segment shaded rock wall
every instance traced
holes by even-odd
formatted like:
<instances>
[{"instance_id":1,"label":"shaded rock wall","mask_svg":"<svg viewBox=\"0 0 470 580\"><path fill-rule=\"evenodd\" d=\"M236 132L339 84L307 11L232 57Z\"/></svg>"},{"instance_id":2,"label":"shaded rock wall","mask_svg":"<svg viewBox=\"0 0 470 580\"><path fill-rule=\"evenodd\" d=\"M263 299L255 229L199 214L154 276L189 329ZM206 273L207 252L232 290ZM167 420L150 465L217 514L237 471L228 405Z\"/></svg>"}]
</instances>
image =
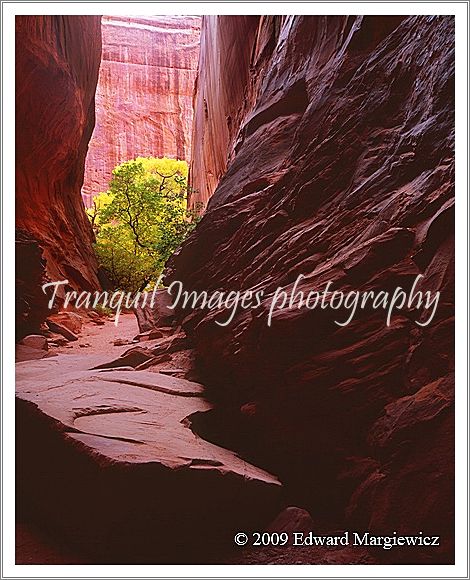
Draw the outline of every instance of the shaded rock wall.
<instances>
[{"instance_id":1,"label":"shaded rock wall","mask_svg":"<svg viewBox=\"0 0 470 580\"><path fill-rule=\"evenodd\" d=\"M227 18L223 16L204 16L204 25L201 30L201 45L203 49L200 53L194 102L193 141L189 176L190 190L189 201L193 209L201 209L205 207L226 169L228 160L233 153L233 147L244 112L244 100L250 81L250 61L255 43L259 20L259 16L241 16L234 18ZM239 38L243 38L245 42L233 42Z\"/></svg>"},{"instance_id":2,"label":"shaded rock wall","mask_svg":"<svg viewBox=\"0 0 470 580\"><path fill-rule=\"evenodd\" d=\"M94 126L94 96L98 75L101 48L100 17L82 16L16 16L16 225L42 250L46 271L49 278L55 280L68 279L74 288L89 289L99 287L96 260L92 251L93 233L85 213L80 193L88 142ZM29 280L27 274L20 286L26 295L34 295L37 289L32 287L37 281L33 275ZM40 271L43 265L38 262L37 266L31 265L32 271ZM18 247L20 253L24 246L21 237Z\"/></svg>"},{"instance_id":3,"label":"shaded rock wall","mask_svg":"<svg viewBox=\"0 0 470 580\"><path fill-rule=\"evenodd\" d=\"M214 397L227 413L247 415L253 430L241 451L280 476L289 491L291 503L308 507L313 517L333 529L363 528L379 534L427 532L441 537L440 549L380 550L379 558L393 562L451 562L453 557L453 328L454 30L452 17L261 17L257 28L242 17L203 17L201 63L207 63L198 83L192 173L204 201L223 174L201 222L168 266L168 281L179 279L187 290L241 290L265 288L267 298L279 285L289 290L299 274L306 276L298 290L324 289L327 280L340 290L392 290L399 285L408 290L417 274L424 274L422 289L442 292L436 315L430 326L420 327L414 322L420 313L400 311L387 328L383 311L363 310L344 328L335 325L339 311L295 309L276 312L270 329L266 323L269 298L256 310L240 310L227 328L214 324L217 313L179 311L179 316L196 344L201 368ZM247 78L246 85L231 92L227 78ZM216 132L207 143L201 140L209 126ZM233 119L230 131L220 123L225 115ZM217 40L218 59L214 59L214 48L205 42ZM232 58L243 54L236 69ZM234 429L233 444L242 439ZM221 87L210 84L220 76Z\"/></svg>"},{"instance_id":4,"label":"shaded rock wall","mask_svg":"<svg viewBox=\"0 0 470 580\"><path fill-rule=\"evenodd\" d=\"M15 294L16 336L18 340L28 334L36 332L49 313L48 308L48 299L42 290L42 285L48 281L45 273L46 263L42 256L42 249L37 240L24 230L16 229L15 234Z\"/></svg>"},{"instance_id":5,"label":"shaded rock wall","mask_svg":"<svg viewBox=\"0 0 470 580\"><path fill-rule=\"evenodd\" d=\"M85 203L90 206L93 195L107 189L112 171L117 164L139 156L169 157L189 160L192 122L192 102L199 47L200 17L190 17L162 16L141 18L137 17L103 16L102 21L103 47L102 60L96 98L97 123L90 144L86 165L83 193Z\"/></svg>"}]
</instances>

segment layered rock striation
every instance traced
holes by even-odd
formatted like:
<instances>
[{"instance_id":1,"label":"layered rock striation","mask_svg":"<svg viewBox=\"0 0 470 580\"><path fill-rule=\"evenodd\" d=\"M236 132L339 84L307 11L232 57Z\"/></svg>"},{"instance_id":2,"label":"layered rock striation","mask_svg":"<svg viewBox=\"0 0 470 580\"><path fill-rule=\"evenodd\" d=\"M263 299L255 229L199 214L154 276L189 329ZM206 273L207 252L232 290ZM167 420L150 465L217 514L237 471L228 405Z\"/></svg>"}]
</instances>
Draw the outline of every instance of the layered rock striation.
<instances>
[{"instance_id":1,"label":"layered rock striation","mask_svg":"<svg viewBox=\"0 0 470 580\"><path fill-rule=\"evenodd\" d=\"M86 289L98 288L97 265L92 249L93 233L85 213L80 193L88 144L94 125L94 97L98 76L101 47L100 17L64 16L16 16L16 224L18 228L17 262L28 261L30 271L36 273L31 277L19 270L19 321L24 320L36 304L28 299L39 291L35 285L42 274L54 280L68 279L72 287Z\"/></svg>"},{"instance_id":2,"label":"layered rock striation","mask_svg":"<svg viewBox=\"0 0 470 580\"><path fill-rule=\"evenodd\" d=\"M192 103L199 48L200 17L193 16L123 17L117 16L103 16L102 21L103 49L101 66L96 98L97 121L91 142L87 159L83 193L85 203L90 206L93 196L107 189L113 168L120 163L139 156L167 157L189 160L192 122Z\"/></svg>"},{"instance_id":3,"label":"layered rock striation","mask_svg":"<svg viewBox=\"0 0 470 580\"><path fill-rule=\"evenodd\" d=\"M203 219L169 265L167 281L181 280L186 290L265 290L264 302L258 309L238 310L232 323L222 328L213 322L221 313L179 309L178 317L197 347L200 369L220 409L251 421L252 431L248 442L233 425L232 442L241 452L280 476L293 503L304 507L334 529L363 529L379 534L402 533L440 535L440 548L379 550L378 558L390 562L451 562L453 558L453 411L454 25L452 17L345 17L299 16L247 18L207 16L203 18L191 180L203 204L216 186ZM427 327L415 324L421 315L416 309L398 311L387 327L384 312L365 308L344 328L333 323L347 318L347 313L330 309L284 309L275 311L271 327L267 327L267 309L277 286L289 292L299 274L305 276L296 290L324 289L328 281L342 291L409 289L418 275L424 275L419 289L442 293L434 319Z\"/></svg>"}]
</instances>

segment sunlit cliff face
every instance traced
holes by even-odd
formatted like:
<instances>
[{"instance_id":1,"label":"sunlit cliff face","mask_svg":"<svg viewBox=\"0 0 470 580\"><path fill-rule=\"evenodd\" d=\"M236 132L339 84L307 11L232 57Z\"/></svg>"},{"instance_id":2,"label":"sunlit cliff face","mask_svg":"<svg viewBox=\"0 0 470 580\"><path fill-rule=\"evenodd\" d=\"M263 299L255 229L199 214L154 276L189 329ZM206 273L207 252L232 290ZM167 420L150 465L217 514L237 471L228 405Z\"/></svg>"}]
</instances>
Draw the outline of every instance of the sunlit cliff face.
<instances>
[{"instance_id":1,"label":"sunlit cliff face","mask_svg":"<svg viewBox=\"0 0 470 580\"><path fill-rule=\"evenodd\" d=\"M82 195L86 205L90 205L93 196L107 189L113 168L120 163L139 156L170 157L189 161L193 114L192 101L199 49L200 16L166 16L142 17L103 16L102 21L102 59L96 97L96 125L88 151Z\"/></svg>"}]
</instances>

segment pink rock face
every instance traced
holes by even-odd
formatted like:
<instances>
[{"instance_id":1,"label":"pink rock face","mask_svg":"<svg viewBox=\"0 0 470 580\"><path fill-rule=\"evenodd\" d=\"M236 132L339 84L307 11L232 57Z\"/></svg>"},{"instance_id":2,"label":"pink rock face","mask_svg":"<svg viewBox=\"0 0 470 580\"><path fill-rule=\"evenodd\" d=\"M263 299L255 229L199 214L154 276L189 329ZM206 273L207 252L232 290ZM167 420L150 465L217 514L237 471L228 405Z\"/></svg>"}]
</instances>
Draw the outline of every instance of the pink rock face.
<instances>
[{"instance_id":1,"label":"pink rock face","mask_svg":"<svg viewBox=\"0 0 470 580\"><path fill-rule=\"evenodd\" d=\"M16 226L23 232L20 237L37 246L37 256L28 263L28 268L21 274L25 259L21 244L17 244L20 282L21 292L30 295L41 293L31 275L44 267L40 264L41 252L46 261L45 267L48 276L54 280L68 279L74 288L89 289L98 287L96 259L92 249L93 233L85 213L80 195L87 147L94 125L94 97L98 76L101 47L100 17L82 16L16 16ZM29 305L32 311L38 306L35 298Z\"/></svg>"},{"instance_id":2,"label":"pink rock face","mask_svg":"<svg viewBox=\"0 0 470 580\"><path fill-rule=\"evenodd\" d=\"M420 532L442 536L438 550L383 550L374 554L383 561L450 563L453 559L453 339L454 29L451 17L260 17L258 24L247 29L246 17L207 17L203 19L201 53L204 70L199 79L193 145L192 184L200 189L201 202L216 188L202 219L169 266L167 281L180 280L187 291L224 291L265 289L265 300L258 310L239 310L227 327L216 326L221 312L179 310L177 317L195 344L204 380L222 407L234 413L255 408L253 414L241 413L257 433L248 443L239 441L241 451L281 477L290 500L336 529L362 529L381 534ZM423 290L442 293L433 323L419 328L415 311L399 311L388 328L381 312L364 310L347 327L336 326L337 310L280 309L267 327L267 311L277 286L289 292L300 273L305 277L297 290L323 290L329 280L335 289L360 291L408 288L418 274L424 276ZM244 78L247 86L234 90L232 83ZM231 131L221 120L231 117ZM243 431L233 428L235 439Z\"/></svg>"},{"instance_id":3,"label":"pink rock face","mask_svg":"<svg viewBox=\"0 0 470 580\"><path fill-rule=\"evenodd\" d=\"M82 193L86 205L90 205L93 196L107 189L113 168L120 163L139 156L169 157L189 160L192 122L192 102L199 48L200 17L161 16L140 18L136 17L103 16L102 21L103 51L96 100L96 125L90 144Z\"/></svg>"}]
</instances>

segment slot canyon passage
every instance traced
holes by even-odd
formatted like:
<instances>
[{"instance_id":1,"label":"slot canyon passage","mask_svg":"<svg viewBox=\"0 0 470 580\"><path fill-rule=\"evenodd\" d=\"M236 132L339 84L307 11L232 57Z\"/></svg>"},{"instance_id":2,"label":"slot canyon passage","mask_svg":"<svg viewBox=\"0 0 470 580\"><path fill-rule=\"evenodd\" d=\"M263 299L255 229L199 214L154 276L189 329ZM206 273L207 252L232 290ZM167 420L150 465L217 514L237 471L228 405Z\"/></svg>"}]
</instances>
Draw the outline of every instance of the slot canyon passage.
<instances>
[{"instance_id":1,"label":"slot canyon passage","mask_svg":"<svg viewBox=\"0 0 470 580\"><path fill-rule=\"evenodd\" d=\"M18 563L444 564L454 561L454 19L448 16L238 16L162 17L24 16L16 17L16 336L16 498ZM95 254L95 235L85 210L108 185L114 166L138 157L185 159L189 164L188 206L203 216L166 263L164 284L180 281L189 292L265 290L258 309L238 309L229 325L215 324L220 311L168 307L169 294L160 288L154 305L123 313L117 326L106 311L57 307L50 312L41 284L67 279L69 291L105 290L109 281ZM337 310L287 308L275 310L269 327L266 322L269 299L279 287L291 290L299 274L304 276L296 290L319 288L331 280L336 289L385 291L409 287L418 275L440 298L432 323L420 326L422 310L395 310L387 327L383 310L361 309L347 327L335 324ZM312 531L318 536L351 534L349 546L236 546L236 532L288 533ZM375 536L439 536L439 546L400 546L352 545L353 531Z\"/></svg>"}]
</instances>

